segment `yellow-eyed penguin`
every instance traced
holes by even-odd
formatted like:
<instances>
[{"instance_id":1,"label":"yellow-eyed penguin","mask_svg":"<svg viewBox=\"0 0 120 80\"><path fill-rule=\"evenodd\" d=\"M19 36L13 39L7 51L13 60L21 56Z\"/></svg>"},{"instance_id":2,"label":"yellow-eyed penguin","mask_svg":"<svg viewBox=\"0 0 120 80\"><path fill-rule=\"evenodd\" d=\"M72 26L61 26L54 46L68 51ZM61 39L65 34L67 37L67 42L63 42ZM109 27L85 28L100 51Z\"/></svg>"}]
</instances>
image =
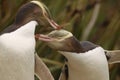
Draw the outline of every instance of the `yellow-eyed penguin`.
<instances>
[{"instance_id":1,"label":"yellow-eyed penguin","mask_svg":"<svg viewBox=\"0 0 120 80\"><path fill-rule=\"evenodd\" d=\"M40 40L42 40L46 43L52 48L56 50L60 53L65 56L66 60L64 67L59 80L109 80L109 72L108 68L108 62L110 62L111 63L115 63L120 62L120 50L115 51L111 51L105 50L103 48L88 41L84 41L80 42L72 35L72 33L65 30L57 30L53 31L47 35L36 35L36 37ZM108 60L108 61L107 63L107 58Z\"/></svg>"},{"instance_id":2,"label":"yellow-eyed penguin","mask_svg":"<svg viewBox=\"0 0 120 80\"><path fill-rule=\"evenodd\" d=\"M42 71L48 71L48 74L47 74L44 72L43 73L47 76L51 76L51 75L48 69L45 68L47 68L38 57L37 55L34 55L35 49L35 40L34 35L35 29L37 25L45 22L48 22L56 29L60 27L53 21L49 15L47 8L44 4L38 1L31 1L22 6L19 10L16 16L14 23L10 26L4 30L0 33L0 80L34 80L34 74L36 71L37 77L38 75L40 79L42 77L40 77L42 73L40 73ZM42 78L41 80L47 80L46 77ZM53 80L53 77L49 77L49 80ZM39 69L39 66L42 67L42 70ZM35 67L35 71L34 73L34 69Z\"/></svg>"}]
</instances>

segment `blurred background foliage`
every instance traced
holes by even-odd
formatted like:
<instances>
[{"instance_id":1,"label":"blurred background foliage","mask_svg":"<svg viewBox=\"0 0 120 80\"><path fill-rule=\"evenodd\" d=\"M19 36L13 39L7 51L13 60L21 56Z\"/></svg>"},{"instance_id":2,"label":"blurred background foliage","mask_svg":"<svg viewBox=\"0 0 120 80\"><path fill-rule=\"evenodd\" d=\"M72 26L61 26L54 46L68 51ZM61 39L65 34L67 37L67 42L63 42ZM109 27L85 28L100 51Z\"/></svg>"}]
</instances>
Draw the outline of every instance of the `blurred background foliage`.
<instances>
[{"instance_id":1,"label":"blurred background foliage","mask_svg":"<svg viewBox=\"0 0 120 80\"><path fill-rule=\"evenodd\" d=\"M41 1L49 8L53 18L56 22L62 26L64 26L64 30L65 29L72 32L77 39L81 41L83 40L87 40L102 46L105 49L111 50L115 50L120 49L120 0L39 0ZM59 75L61 71L61 68L64 62L64 57L59 54L58 52L51 49L45 44L42 42L37 40L36 49L39 55L42 59L47 65L51 71L56 80L58 80ZM31 0L0 0L0 32L13 22L17 11L20 7L22 5ZM115 64L113 65L109 65L110 75L111 80L120 80L120 64ZM37 29L36 32L39 32L42 33L47 31L45 30L49 31L49 29L43 30L45 29Z\"/></svg>"}]
</instances>

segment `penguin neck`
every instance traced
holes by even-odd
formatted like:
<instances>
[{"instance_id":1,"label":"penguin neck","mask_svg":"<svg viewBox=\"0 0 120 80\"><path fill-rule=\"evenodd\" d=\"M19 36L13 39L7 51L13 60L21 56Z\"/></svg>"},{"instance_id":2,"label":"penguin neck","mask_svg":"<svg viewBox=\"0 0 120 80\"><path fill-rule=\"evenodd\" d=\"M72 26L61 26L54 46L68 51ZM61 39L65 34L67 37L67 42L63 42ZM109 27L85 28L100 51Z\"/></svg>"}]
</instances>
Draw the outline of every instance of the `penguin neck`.
<instances>
[{"instance_id":1,"label":"penguin neck","mask_svg":"<svg viewBox=\"0 0 120 80\"><path fill-rule=\"evenodd\" d=\"M31 31L32 32L36 31L35 30L35 25L36 27L38 23L36 23L38 22L33 20L26 23L22 24L16 24L15 22L11 25L5 29L1 32L0 31L0 35L8 33L14 33L12 32L16 33L14 32L19 33L22 32L23 33L27 33ZM17 32L17 31L18 31L19 32Z\"/></svg>"},{"instance_id":2,"label":"penguin neck","mask_svg":"<svg viewBox=\"0 0 120 80\"><path fill-rule=\"evenodd\" d=\"M78 40L73 36L71 37L70 37L66 39L62 42L60 42L65 44L62 44L66 46L64 48L64 46L59 48L58 52L59 51L71 52L80 53L81 53L85 52L83 47L81 45L79 41L80 40Z\"/></svg>"},{"instance_id":3,"label":"penguin neck","mask_svg":"<svg viewBox=\"0 0 120 80\"><path fill-rule=\"evenodd\" d=\"M7 28L2 32L1 31L0 35L5 34L7 33L16 35L29 36L34 36L35 29L38 23L35 21L31 21L27 23L26 24L21 26L14 24L13 24Z\"/></svg>"},{"instance_id":4,"label":"penguin neck","mask_svg":"<svg viewBox=\"0 0 120 80\"><path fill-rule=\"evenodd\" d=\"M5 46L10 47L8 49L13 53L15 52L20 53L24 53L25 49L27 51L28 50L32 52L34 52L35 42L34 31L35 33L35 28L37 24L37 22L35 21L30 21L30 22L26 24L23 26L22 26L18 29L12 32L8 33L4 33L4 34L0 36L0 43L1 43ZM23 46L24 45L26 46Z\"/></svg>"},{"instance_id":5,"label":"penguin neck","mask_svg":"<svg viewBox=\"0 0 120 80\"><path fill-rule=\"evenodd\" d=\"M16 30L10 33L15 33L17 35L27 36L31 36L34 35L35 29L37 25L37 22L35 21L31 21L26 24L22 26Z\"/></svg>"}]
</instances>

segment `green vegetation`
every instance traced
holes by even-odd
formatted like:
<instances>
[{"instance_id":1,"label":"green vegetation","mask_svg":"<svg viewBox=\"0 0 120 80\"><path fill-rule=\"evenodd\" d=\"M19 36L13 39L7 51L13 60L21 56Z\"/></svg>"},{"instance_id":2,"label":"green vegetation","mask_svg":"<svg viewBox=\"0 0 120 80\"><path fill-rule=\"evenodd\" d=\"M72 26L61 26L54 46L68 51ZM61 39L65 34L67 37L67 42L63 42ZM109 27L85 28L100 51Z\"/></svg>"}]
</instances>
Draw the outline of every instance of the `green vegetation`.
<instances>
[{"instance_id":1,"label":"green vegetation","mask_svg":"<svg viewBox=\"0 0 120 80\"><path fill-rule=\"evenodd\" d=\"M65 29L72 32L77 39L81 41L82 40L87 40L100 45L105 49L111 50L120 49L120 0L40 0L45 4L46 4L50 11L55 21L62 26L64 26L64 30ZM51 71L55 78L57 80L59 76L61 68L64 62L64 57L55 51L54 51L47 46L43 42L37 41L36 48L37 51L39 55L47 65ZM0 32L13 22L15 15L17 11L20 7L23 4L31 0L0 0ZM116 65L110 65L110 74L111 80L120 80L120 65L118 64L114 64ZM38 29L37 29L36 32L40 32L41 33L46 31Z\"/></svg>"}]
</instances>

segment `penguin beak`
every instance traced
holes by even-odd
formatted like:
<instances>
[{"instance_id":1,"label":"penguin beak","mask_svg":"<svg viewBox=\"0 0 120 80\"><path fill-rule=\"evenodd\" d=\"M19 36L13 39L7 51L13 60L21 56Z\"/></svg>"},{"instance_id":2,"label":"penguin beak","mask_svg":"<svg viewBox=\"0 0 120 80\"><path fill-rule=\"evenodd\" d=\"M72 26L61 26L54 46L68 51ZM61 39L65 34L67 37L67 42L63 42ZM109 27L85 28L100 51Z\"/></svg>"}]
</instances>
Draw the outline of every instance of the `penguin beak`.
<instances>
[{"instance_id":1,"label":"penguin beak","mask_svg":"<svg viewBox=\"0 0 120 80\"><path fill-rule=\"evenodd\" d=\"M54 41L54 38L52 38L46 35L40 34L36 34L35 37L36 38L39 40L46 42L49 42Z\"/></svg>"},{"instance_id":2,"label":"penguin beak","mask_svg":"<svg viewBox=\"0 0 120 80\"><path fill-rule=\"evenodd\" d=\"M48 22L54 29L58 29L56 30L63 28L57 24L51 17L51 15L48 8L41 2L37 1L31 1L31 3L33 3L39 6L40 7L36 9L35 12L36 12L34 16L35 16L35 17L39 23L39 24L43 23L43 26L45 22L45 26Z\"/></svg>"},{"instance_id":3,"label":"penguin beak","mask_svg":"<svg viewBox=\"0 0 120 80\"><path fill-rule=\"evenodd\" d=\"M60 30L56 30L52 31L48 34L47 35L39 34L35 35L35 36L38 40L43 41L50 47L53 49L63 51L68 51L66 50L70 51L68 50L72 48L69 47L73 44L71 44L72 40L71 38L73 37L72 33L62 29Z\"/></svg>"},{"instance_id":4,"label":"penguin beak","mask_svg":"<svg viewBox=\"0 0 120 80\"><path fill-rule=\"evenodd\" d=\"M44 41L47 45L53 49L60 51L73 52L74 52L78 53L83 51L81 46L79 42L79 40L78 40L73 36L71 32L64 30L60 29L62 30L55 30L46 35L38 34L34 36L39 40Z\"/></svg>"},{"instance_id":5,"label":"penguin beak","mask_svg":"<svg viewBox=\"0 0 120 80\"><path fill-rule=\"evenodd\" d=\"M55 22L51 17L50 13L48 12L44 12L43 10L43 15L45 19L45 21L46 19L48 23L56 30L58 30L62 28L62 27Z\"/></svg>"},{"instance_id":6,"label":"penguin beak","mask_svg":"<svg viewBox=\"0 0 120 80\"><path fill-rule=\"evenodd\" d=\"M54 29L58 30L62 28L62 27L57 24L54 20L50 19L44 14L45 17L49 23Z\"/></svg>"},{"instance_id":7,"label":"penguin beak","mask_svg":"<svg viewBox=\"0 0 120 80\"><path fill-rule=\"evenodd\" d=\"M61 30L56 30L52 31L48 34L46 35L40 34L36 34L35 36L36 38L45 42L50 42L54 41L59 42L63 41L68 38L73 36L72 33L69 32L65 30L61 29L58 27L57 28ZM56 25L57 24L53 25L56 26Z\"/></svg>"}]
</instances>

